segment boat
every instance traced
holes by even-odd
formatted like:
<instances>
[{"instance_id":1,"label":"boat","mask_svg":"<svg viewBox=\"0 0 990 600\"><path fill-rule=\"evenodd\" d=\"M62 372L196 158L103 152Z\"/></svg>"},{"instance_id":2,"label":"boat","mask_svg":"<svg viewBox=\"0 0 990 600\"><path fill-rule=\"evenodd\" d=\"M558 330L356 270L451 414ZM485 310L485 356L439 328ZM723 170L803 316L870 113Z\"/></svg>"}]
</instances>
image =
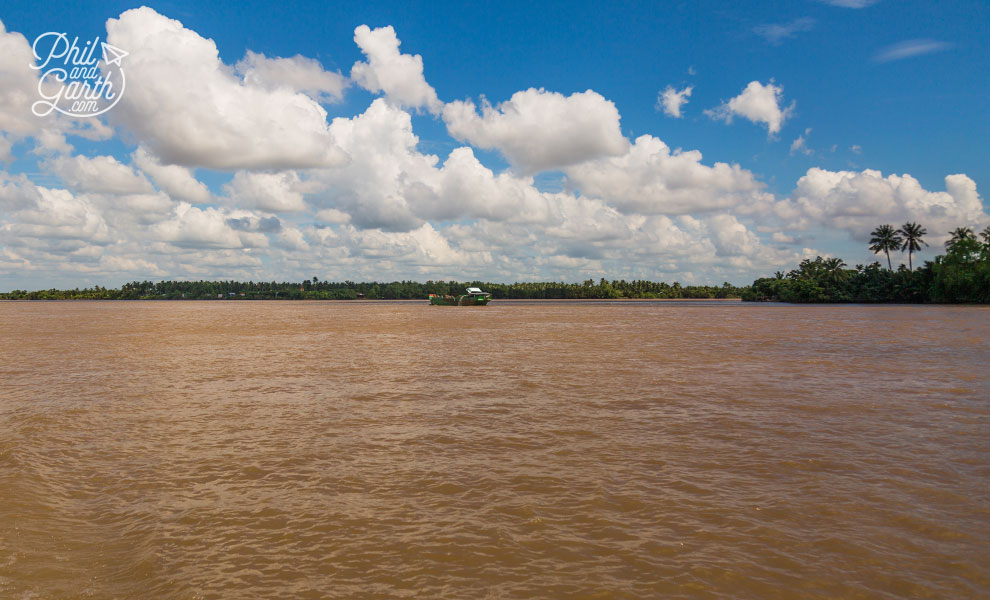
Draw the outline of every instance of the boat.
<instances>
[{"instance_id":1,"label":"boat","mask_svg":"<svg viewBox=\"0 0 990 600\"><path fill-rule=\"evenodd\" d=\"M449 295L429 294L430 305L449 306L486 306L491 300L491 294L475 287L468 287L465 294L457 296Z\"/></svg>"}]
</instances>

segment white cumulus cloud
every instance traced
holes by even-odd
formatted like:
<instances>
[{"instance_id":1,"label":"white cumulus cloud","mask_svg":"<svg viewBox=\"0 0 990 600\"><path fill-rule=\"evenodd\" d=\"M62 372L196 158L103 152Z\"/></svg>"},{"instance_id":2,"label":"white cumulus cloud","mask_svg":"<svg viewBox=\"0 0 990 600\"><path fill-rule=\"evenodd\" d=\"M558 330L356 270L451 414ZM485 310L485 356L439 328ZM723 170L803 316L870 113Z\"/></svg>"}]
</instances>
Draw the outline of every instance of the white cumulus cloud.
<instances>
[{"instance_id":1,"label":"white cumulus cloud","mask_svg":"<svg viewBox=\"0 0 990 600\"><path fill-rule=\"evenodd\" d=\"M19 191L24 195L19 202L19 209L7 215L0 227L0 244L11 247L23 247L36 250L43 254L66 251L75 252L86 247L109 244L113 238L107 223L98 207L86 197L74 195L67 190L28 185L22 184Z\"/></svg>"},{"instance_id":2,"label":"white cumulus cloud","mask_svg":"<svg viewBox=\"0 0 990 600\"><path fill-rule=\"evenodd\" d=\"M367 58L367 62L356 62L351 69L351 78L361 87L374 93L384 93L390 102L409 108L425 108L434 114L439 114L442 107L435 90L425 81L422 56L403 54L399 51L400 42L392 26L371 29L366 25L360 25L355 29L354 40Z\"/></svg>"},{"instance_id":3,"label":"white cumulus cloud","mask_svg":"<svg viewBox=\"0 0 990 600\"><path fill-rule=\"evenodd\" d=\"M0 20L0 161L8 160L11 143L16 140L39 132L43 121L30 112L32 103L39 99L37 90L38 80L37 72L29 68L35 61L31 47L26 38L20 33L6 31L4 24Z\"/></svg>"},{"instance_id":4,"label":"white cumulus cloud","mask_svg":"<svg viewBox=\"0 0 990 600\"><path fill-rule=\"evenodd\" d=\"M270 58L262 54L248 50L244 58L235 65L236 71L240 73L247 83L261 86L270 90L285 88L295 92L301 92L321 102L338 102L342 100L344 91L349 82L340 72L325 71L319 61L299 55L287 58Z\"/></svg>"},{"instance_id":5,"label":"white cumulus cloud","mask_svg":"<svg viewBox=\"0 0 990 600\"><path fill-rule=\"evenodd\" d=\"M565 96L559 93L532 88L516 93L508 100L494 107L484 102L479 115L472 101L457 101L447 104L443 110L443 118L451 135L477 147L498 150L521 173L530 174L545 170L558 168L603 156L623 154L629 146L628 141L621 133L619 113L614 104L592 90Z\"/></svg>"},{"instance_id":6,"label":"white cumulus cloud","mask_svg":"<svg viewBox=\"0 0 990 600\"><path fill-rule=\"evenodd\" d=\"M681 107L686 104L693 90L693 86L687 86L681 90L677 90L672 86L669 85L658 94L657 105L658 110L662 109L664 113L671 117L678 118L682 116L681 111Z\"/></svg>"},{"instance_id":7,"label":"white cumulus cloud","mask_svg":"<svg viewBox=\"0 0 990 600\"><path fill-rule=\"evenodd\" d=\"M150 177L158 188L173 198L188 201L192 203L205 203L210 200L211 195L206 185L196 179L190 169L175 165L164 165L146 151L143 147L139 147L132 155L132 159L135 165Z\"/></svg>"},{"instance_id":8,"label":"white cumulus cloud","mask_svg":"<svg viewBox=\"0 0 990 600\"><path fill-rule=\"evenodd\" d=\"M752 255L760 249L760 239L734 216L729 214L718 214L707 218L707 224L718 256L745 256Z\"/></svg>"},{"instance_id":9,"label":"white cumulus cloud","mask_svg":"<svg viewBox=\"0 0 990 600\"><path fill-rule=\"evenodd\" d=\"M775 136L780 130L784 122L793 114L795 103L785 108L781 107L783 100L783 88L774 84L773 80L765 85L757 81L750 82L739 95L713 109L706 110L705 114L716 120L723 120L730 124L734 116L741 116L755 123L762 123L767 127L769 136Z\"/></svg>"},{"instance_id":10,"label":"white cumulus cloud","mask_svg":"<svg viewBox=\"0 0 990 600\"><path fill-rule=\"evenodd\" d=\"M32 105L41 99L38 90L39 72L30 67L36 62L30 43L21 33L6 31L5 25L0 20L0 163L12 160L11 150L14 143L27 138L34 138L36 145L34 152L41 154L66 154L72 151L72 145L67 142L66 135L76 135L95 140L107 139L113 132L99 119L71 119L56 112L42 119L33 114Z\"/></svg>"},{"instance_id":11,"label":"white cumulus cloud","mask_svg":"<svg viewBox=\"0 0 990 600\"><path fill-rule=\"evenodd\" d=\"M303 212L308 208L303 198L307 187L295 171L288 171L273 173L238 171L231 182L224 186L225 191L236 207L251 208L273 213Z\"/></svg>"},{"instance_id":12,"label":"white cumulus cloud","mask_svg":"<svg viewBox=\"0 0 990 600\"><path fill-rule=\"evenodd\" d=\"M379 98L363 113L352 118L335 118L331 126L333 135L351 156L350 162L342 168L324 169L313 174L314 180L322 184L322 190L314 193L311 200L317 209L333 209L349 214L354 225L360 228L381 228L394 231L406 231L420 227L424 221L412 213L408 198L408 192L434 173L438 157L431 155L424 155L415 150L419 139L413 132L410 114Z\"/></svg>"},{"instance_id":13,"label":"white cumulus cloud","mask_svg":"<svg viewBox=\"0 0 990 600\"><path fill-rule=\"evenodd\" d=\"M625 213L654 214L680 214L701 213L743 205L750 201L763 187L750 172L735 165L716 163L712 166L702 164L702 154L697 151L673 151L661 140L649 135L639 136L625 155L594 160L565 169L569 183L583 194L598 197Z\"/></svg>"},{"instance_id":14,"label":"white cumulus cloud","mask_svg":"<svg viewBox=\"0 0 990 600\"><path fill-rule=\"evenodd\" d=\"M127 88L118 105L108 113L112 121L129 129L143 146L164 163L220 169L319 167L345 163L347 157L334 143L329 133L325 110L310 97L284 88L270 89L260 84L241 80L220 59L215 43L186 28L178 21L162 16L148 7L127 10L117 19L107 21L108 42L129 52L126 58Z\"/></svg>"},{"instance_id":15,"label":"white cumulus cloud","mask_svg":"<svg viewBox=\"0 0 990 600\"><path fill-rule=\"evenodd\" d=\"M52 160L50 165L55 174L72 189L78 192L95 192L115 194L133 194L153 192L151 184L143 174L138 173L130 166L121 163L112 156L99 156L91 158L80 155L69 157L60 157Z\"/></svg>"},{"instance_id":16,"label":"white cumulus cloud","mask_svg":"<svg viewBox=\"0 0 990 600\"><path fill-rule=\"evenodd\" d=\"M930 191L923 188L917 179L908 174L884 176L877 170L851 171L832 171L814 167L801 177L791 197L778 203L776 210L793 228L802 229L827 227L845 231L856 239L868 239L870 231L880 224L889 223L898 226L907 221L918 222L928 230L930 235L944 237L951 229L962 226L972 226L977 230L990 223L990 216L985 211L974 181L962 173L945 176L946 191Z\"/></svg>"},{"instance_id":17,"label":"white cumulus cloud","mask_svg":"<svg viewBox=\"0 0 990 600\"><path fill-rule=\"evenodd\" d=\"M201 209L184 202L176 206L170 219L154 225L151 231L160 240L182 248L215 249L235 249L251 247L264 247L268 245L268 239L263 233L246 230L234 227L230 219L240 215L227 213L217 208L209 207Z\"/></svg>"}]
</instances>

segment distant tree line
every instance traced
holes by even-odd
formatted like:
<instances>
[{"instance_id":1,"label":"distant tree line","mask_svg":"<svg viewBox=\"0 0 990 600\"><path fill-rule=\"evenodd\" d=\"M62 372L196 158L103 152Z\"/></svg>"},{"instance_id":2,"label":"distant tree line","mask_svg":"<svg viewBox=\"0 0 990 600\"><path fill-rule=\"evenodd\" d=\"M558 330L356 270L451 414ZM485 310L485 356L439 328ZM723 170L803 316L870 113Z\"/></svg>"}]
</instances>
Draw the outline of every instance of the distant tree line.
<instances>
[{"instance_id":1,"label":"distant tree line","mask_svg":"<svg viewBox=\"0 0 990 600\"><path fill-rule=\"evenodd\" d=\"M99 287L65 290L54 289L34 291L14 290L8 293L0 293L0 299L19 300L61 300L84 299L133 300L165 299L210 300L270 300L274 299L349 300L362 298L395 300L408 299L425 299L432 293L444 295L464 293L466 286L480 287L498 299L611 299L632 298L675 299L740 298L747 288L736 287L726 282L720 286L683 286L676 281L672 284L641 280L587 280L581 283L533 282L506 284L476 281L466 282L448 281L338 282L322 281L314 277L300 282L174 281L137 281L125 284L118 289Z\"/></svg>"},{"instance_id":2,"label":"distant tree line","mask_svg":"<svg viewBox=\"0 0 990 600\"><path fill-rule=\"evenodd\" d=\"M896 231L891 225L882 225L872 232L870 249L876 254L882 252L887 256L888 269L883 269L879 262L849 270L843 259L819 257L802 261L798 268L787 273L777 272L774 277L757 279L742 295L743 300L754 301L776 300L787 302L939 303L990 303L990 226L983 230L978 238L970 227L962 227L949 232L951 236L945 245L946 253L914 270L911 255L922 247L927 230L915 223L907 223ZM908 252L909 263L906 268L902 263L896 271L892 268L889 253L898 250Z\"/></svg>"},{"instance_id":3,"label":"distant tree line","mask_svg":"<svg viewBox=\"0 0 990 600\"><path fill-rule=\"evenodd\" d=\"M175 281L137 281L125 284L118 289L101 287L31 291L17 290L0 294L0 300L68 300L75 299L140 300L266 300L275 299L350 300L363 298L389 300L426 299L430 293L459 295L468 286L480 287L498 299L673 299L738 298L750 301L904 303L990 303L990 226L977 236L970 227L955 228L945 245L946 253L914 270L913 253L928 245L923 238L928 232L917 223L907 223L897 230L890 225L882 225L872 232L870 248L875 254L884 253L888 263L887 270L878 262L849 269L843 259L819 257L802 261L796 270L757 280L750 286L736 287L727 282L719 286L687 286L642 280L587 280L581 283L533 282L506 284L476 281L466 282L448 281L338 282L322 281L315 277L301 282ZM894 270L890 258L890 251L907 251L909 263Z\"/></svg>"}]
</instances>

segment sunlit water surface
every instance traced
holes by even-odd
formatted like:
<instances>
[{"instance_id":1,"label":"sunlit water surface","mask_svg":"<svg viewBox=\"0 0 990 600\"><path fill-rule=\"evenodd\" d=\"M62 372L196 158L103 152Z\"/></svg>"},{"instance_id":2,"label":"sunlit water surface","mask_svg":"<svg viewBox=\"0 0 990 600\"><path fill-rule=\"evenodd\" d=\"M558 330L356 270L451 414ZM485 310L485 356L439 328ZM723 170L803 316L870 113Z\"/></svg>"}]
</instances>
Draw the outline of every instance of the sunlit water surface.
<instances>
[{"instance_id":1,"label":"sunlit water surface","mask_svg":"<svg viewBox=\"0 0 990 600\"><path fill-rule=\"evenodd\" d=\"M752 305L736 303L495 303L485 308L432 307L418 303L222 302L0 303L0 598L394 598L987 598L990 584L990 309L977 307Z\"/></svg>"}]
</instances>

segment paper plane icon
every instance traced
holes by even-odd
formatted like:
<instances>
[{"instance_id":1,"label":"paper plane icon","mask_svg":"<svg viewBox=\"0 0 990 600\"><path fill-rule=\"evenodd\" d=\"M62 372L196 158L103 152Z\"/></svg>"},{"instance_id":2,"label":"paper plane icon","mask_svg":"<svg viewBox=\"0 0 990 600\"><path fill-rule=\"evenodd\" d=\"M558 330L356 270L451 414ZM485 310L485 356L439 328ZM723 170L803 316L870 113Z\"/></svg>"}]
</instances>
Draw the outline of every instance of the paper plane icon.
<instances>
[{"instance_id":1,"label":"paper plane icon","mask_svg":"<svg viewBox=\"0 0 990 600\"><path fill-rule=\"evenodd\" d=\"M121 60L129 54L129 53L112 45L101 42L103 53L103 60L106 65L115 64L122 68Z\"/></svg>"}]
</instances>

